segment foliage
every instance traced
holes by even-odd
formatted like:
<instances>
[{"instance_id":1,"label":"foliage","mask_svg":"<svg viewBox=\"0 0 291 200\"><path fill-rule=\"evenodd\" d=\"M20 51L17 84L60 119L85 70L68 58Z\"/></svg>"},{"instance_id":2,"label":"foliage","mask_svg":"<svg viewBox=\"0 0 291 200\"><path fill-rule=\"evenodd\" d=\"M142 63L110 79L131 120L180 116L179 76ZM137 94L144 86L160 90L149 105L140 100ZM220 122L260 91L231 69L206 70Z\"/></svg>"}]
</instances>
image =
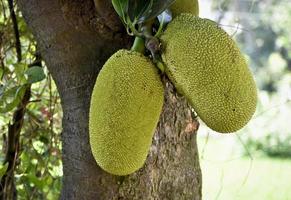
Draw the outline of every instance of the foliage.
<instances>
[{"instance_id":1,"label":"foliage","mask_svg":"<svg viewBox=\"0 0 291 200\"><path fill-rule=\"evenodd\" d=\"M56 89L52 81L50 75L46 80L32 87L33 96L32 103L29 104L21 136L21 141L22 145L21 149L20 162L16 174L16 183L19 194L19 198L27 199L33 195L35 199L56 199L60 193L62 171L61 154L60 129L61 129L61 111L59 99Z\"/></svg>"},{"instance_id":2,"label":"foliage","mask_svg":"<svg viewBox=\"0 0 291 200\"><path fill-rule=\"evenodd\" d=\"M249 150L253 152L257 151L262 152L268 156L272 157L291 158L291 133L287 134L284 138L279 137L278 134L272 133L266 135L266 136L259 140L254 140L250 138L248 138L246 142L245 142L248 147Z\"/></svg>"},{"instance_id":3,"label":"foliage","mask_svg":"<svg viewBox=\"0 0 291 200\"><path fill-rule=\"evenodd\" d=\"M60 135L61 127L61 111L58 93L51 77L45 68L37 65L45 66L43 62L35 64L37 49L36 44L26 26L16 5L14 8L16 14L20 36L22 55L22 61L17 60L17 53L15 49L15 35L12 22L8 8L7 1L1 1L0 16L0 114L0 128L2 135L0 145L2 152L0 158L2 165L0 165L0 174L2 178L6 171L8 166L5 156L8 147L8 126L13 123L13 115L21 106L21 102L26 89L30 87L31 93L31 97L26 109L23 125L20 136L20 145L17 153L16 168L14 169L15 183L18 195L18 199L55 199L58 197L61 185L62 168Z\"/></svg>"},{"instance_id":4,"label":"foliage","mask_svg":"<svg viewBox=\"0 0 291 200\"><path fill-rule=\"evenodd\" d=\"M113 6L123 22L126 25L127 29L131 29L132 32L135 32L135 26L138 24L145 23L151 20L160 14L175 1L173 0L153 0L147 1L149 0L112 0L112 2Z\"/></svg>"}]
</instances>

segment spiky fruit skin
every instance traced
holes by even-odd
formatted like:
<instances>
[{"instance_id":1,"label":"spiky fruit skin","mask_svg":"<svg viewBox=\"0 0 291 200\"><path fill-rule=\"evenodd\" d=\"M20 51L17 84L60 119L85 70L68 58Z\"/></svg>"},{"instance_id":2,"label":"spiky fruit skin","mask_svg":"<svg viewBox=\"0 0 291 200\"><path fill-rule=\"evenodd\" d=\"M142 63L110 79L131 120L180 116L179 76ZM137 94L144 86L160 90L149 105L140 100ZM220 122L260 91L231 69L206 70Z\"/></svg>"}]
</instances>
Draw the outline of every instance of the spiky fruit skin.
<instances>
[{"instance_id":1,"label":"spiky fruit skin","mask_svg":"<svg viewBox=\"0 0 291 200\"><path fill-rule=\"evenodd\" d=\"M194 15L197 16L199 15L199 4L198 0L175 0L175 1L171 6L170 8L172 12L173 17L175 17L180 14L183 13L189 13Z\"/></svg>"},{"instance_id":2,"label":"spiky fruit skin","mask_svg":"<svg viewBox=\"0 0 291 200\"><path fill-rule=\"evenodd\" d=\"M161 39L163 46L163 51L162 58L166 66L166 73L177 89L181 93L186 97L198 115L207 126L218 132L225 133L234 132L245 126L255 112L257 100L257 92L255 83L252 75L241 52L229 35L223 30L213 21L196 17L190 14L181 14L170 23Z\"/></svg>"},{"instance_id":3,"label":"spiky fruit skin","mask_svg":"<svg viewBox=\"0 0 291 200\"><path fill-rule=\"evenodd\" d=\"M147 156L151 143L153 134L159 119L164 99L164 88L157 70L153 64L140 53L124 50L120 50L110 57L103 67L98 77L94 87L91 99L91 104L89 116L89 123L90 143L93 155L96 161L101 168L110 173L116 175L127 175L134 172L143 166Z\"/></svg>"}]
</instances>

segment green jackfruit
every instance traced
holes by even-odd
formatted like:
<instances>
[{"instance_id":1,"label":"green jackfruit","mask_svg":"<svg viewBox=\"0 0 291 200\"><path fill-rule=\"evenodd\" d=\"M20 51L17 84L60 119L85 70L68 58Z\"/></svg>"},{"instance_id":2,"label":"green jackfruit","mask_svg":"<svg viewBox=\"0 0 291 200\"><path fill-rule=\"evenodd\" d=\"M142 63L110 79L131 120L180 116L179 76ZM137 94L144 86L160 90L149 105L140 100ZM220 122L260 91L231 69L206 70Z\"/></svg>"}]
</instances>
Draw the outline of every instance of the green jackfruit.
<instances>
[{"instance_id":1,"label":"green jackfruit","mask_svg":"<svg viewBox=\"0 0 291 200\"><path fill-rule=\"evenodd\" d=\"M232 38L213 21L196 17L190 14L181 14L170 23L161 38L163 49L162 59L166 65L166 73L177 89L177 91L184 95L188 100L194 109L207 126L218 132L225 133L234 132L240 129L250 120L256 109L257 97L257 92L255 82L243 56L238 48Z\"/></svg>"},{"instance_id":2,"label":"green jackfruit","mask_svg":"<svg viewBox=\"0 0 291 200\"><path fill-rule=\"evenodd\" d=\"M199 4L198 0L175 0L175 1L171 6L170 8L172 12L173 17L175 17L180 14L183 13L190 13L196 16L200 15L199 14Z\"/></svg>"},{"instance_id":3,"label":"green jackfruit","mask_svg":"<svg viewBox=\"0 0 291 200\"><path fill-rule=\"evenodd\" d=\"M157 69L148 59L139 53L125 50L121 50L110 57L102 69L96 81L91 99L91 104L89 116L89 128L91 149L94 157L99 166L109 173L116 175L126 175L132 173L142 167L146 159L151 143L153 134L159 119L164 99L164 89Z\"/></svg>"}]
</instances>

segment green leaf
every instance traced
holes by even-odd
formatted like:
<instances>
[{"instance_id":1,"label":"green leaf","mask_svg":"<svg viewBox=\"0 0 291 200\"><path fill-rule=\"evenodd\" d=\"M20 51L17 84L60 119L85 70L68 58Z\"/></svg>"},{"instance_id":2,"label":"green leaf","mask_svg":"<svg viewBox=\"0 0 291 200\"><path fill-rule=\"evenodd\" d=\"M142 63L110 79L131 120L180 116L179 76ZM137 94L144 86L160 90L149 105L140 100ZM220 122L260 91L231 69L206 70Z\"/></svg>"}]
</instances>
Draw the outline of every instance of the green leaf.
<instances>
[{"instance_id":1,"label":"green leaf","mask_svg":"<svg viewBox=\"0 0 291 200\"><path fill-rule=\"evenodd\" d=\"M123 22L127 25L133 25L133 26L137 23L142 23L152 19L156 17L169 7L175 0L112 0L112 4L118 15L122 18Z\"/></svg>"},{"instance_id":2,"label":"green leaf","mask_svg":"<svg viewBox=\"0 0 291 200\"><path fill-rule=\"evenodd\" d=\"M164 11L176 0L133 0L129 0L129 5L131 5L131 7L129 7L129 16L134 15L135 15L136 20L140 23L145 22L154 18L161 14Z\"/></svg>"},{"instance_id":3,"label":"green leaf","mask_svg":"<svg viewBox=\"0 0 291 200\"><path fill-rule=\"evenodd\" d=\"M22 63L17 63L13 65L13 72L16 76L18 82L23 83L25 83L26 82L25 73L27 66L26 64Z\"/></svg>"},{"instance_id":4,"label":"green leaf","mask_svg":"<svg viewBox=\"0 0 291 200\"><path fill-rule=\"evenodd\" d=\"M131 21L139 21L140 17L146 12L150 9L151 9L152 4L152 0L129 0L128 11L128 16L130 17Z\"/></svg>"},{"instance_id":5,"label":"green leaf","mask_svg":"<svg viewBox=\"0 0 291 200\"><path fill-rule=\"evenodd\" d=\"M39 140L45 144L48 144L49 142L49 138L48 140L47 136L40 136Z\"/></svg>"},{"instance_id":6,"label":"green leaf","mask_svg":"<svg viewBox=\"0 0 291 200\"><path fill-rule=\"evenodd\" d=\"M42 189L44 186L45 181L44 183L41 179L42 178L37 177L33 174L27 174L26 177L30 183L34 184L38 189Z\"/></svg>"},{"instance_id":7,"label":"green leaf","mask_svg":"<svg viewBox=\"0 0 291 200\"><path fill-rule=\"evenodd\" d=\"M6 163L0 167L0 177L1 179L6 172L8 168L8 163Z\"/></svg>"},{"instance_id":8,"label":"green leaf","mask_svg":"<svg viewBox=\"0 0 291 200\"><path fill-rule=\"evenodd\" d=\"M5 113L10 111L14 108L18 106L24 96L27 85L23 85L21 86L16 86L7 90L0 94L0 113Z\"/></svg>"},{"instance_id":9,"label":"green leaf","mask_svg":"<svg viewBox=\"0 0 291 200\"><path fill-rule=\"evenodd\" d=\"M112 0L112 4L114 8L118 15L122 18L123 22L126 22L126 15L128 8L128 0Z\"/></svg>"},{"instance_id":10,"label":"green leaf","mask_svg":"<svg viewBox=\"0 0 291 200\"><path fill-rule=\"evenodd\" d=\"M34 83L41 81L46 77L44 73L43 68L38 66L35 66L28 68L25 73L27 76L27 82L31 84Z\"/></svg>"}]
</instances>

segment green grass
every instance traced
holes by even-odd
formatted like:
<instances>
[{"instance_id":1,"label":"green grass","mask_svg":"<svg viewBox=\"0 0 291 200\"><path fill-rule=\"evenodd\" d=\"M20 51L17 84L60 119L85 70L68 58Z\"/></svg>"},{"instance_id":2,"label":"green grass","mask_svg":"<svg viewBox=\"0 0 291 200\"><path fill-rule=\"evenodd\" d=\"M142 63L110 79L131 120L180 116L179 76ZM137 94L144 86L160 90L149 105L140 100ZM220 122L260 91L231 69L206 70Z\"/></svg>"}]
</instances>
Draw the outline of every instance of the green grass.
<instances>
[{"instance_id":1,"label":"green grass","mask_svg":"<svg viewBox=\"0 0 291 200\"><path fill-rule=\"evenodd\" d=\"M266 157L251 155L253 156L243 156L241 150L243 146L239 141L237 136L233 135L224 135L226 136L209 137L208 141L204 138L198 136L198 143L200 152L202 173L203 175L203 200L291 200L291 159L274 159Z\"/></svg>"}]
</instances>

